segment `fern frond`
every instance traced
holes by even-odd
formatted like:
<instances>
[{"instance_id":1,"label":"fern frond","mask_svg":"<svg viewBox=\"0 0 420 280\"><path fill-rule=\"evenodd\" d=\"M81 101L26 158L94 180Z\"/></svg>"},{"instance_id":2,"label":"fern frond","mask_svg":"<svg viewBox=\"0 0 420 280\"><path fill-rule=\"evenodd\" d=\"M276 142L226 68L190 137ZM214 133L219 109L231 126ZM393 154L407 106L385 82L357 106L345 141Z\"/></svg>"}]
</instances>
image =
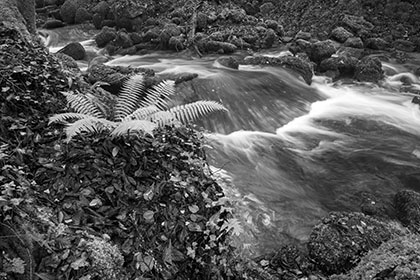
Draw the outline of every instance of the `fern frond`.
<instances>
[{"instance_id":1,"label":"fern frond","mask_svg":"<svg viewBox=\"0 0 420 280\"><path fill-rule=\"evenodd\" d=\"M112 130L116 125L115 123L102 118L90 117L86 117L68 125L68 126L65 130L67 137L67 142L68 142L76 135L83 133L83 132L88 133L99 133L106 130Z\"/></svg>"},{"instance_id":2,"label":"fern frond","mask_svg":"<svg viewBox=\"0 0 420 280\"><path fill-rule=\"evenodd\" d=\"M174 81L166 80L161 82L152 88L147 91L147 95L144 99L140 100L139 105L142 107L146 107L151 105L155 105L156 106L161 110L166 110L167 108L166 102L169 97L175 94L175 85Z\"/></svg>"},{"instance_id":3,"label":"fern frond","mask_svg":"<svg viewBox=\"0 0 420 280\"><path fill-rule=\"evenodd\" d=\"M130 121L125 121L120 123L116 128L112 130L111 135L112 137L116 137L127 134L131 132L142 132L146 134L149 134L153 136L153 130L158 126L154 123L149 121L143 120L132 120Z\"/></svg>"},{"instance_id":4,"label":"fern frond","mask_svg":"<svg viewBox=\"0 0 420 280\"><path fill-rule=\"evenodd\" d=\"M67 123L69 119L70 120L78 120L93 117L91 116L86 114L74 113L63 113L61 114L57 114L49 118L49 122L48 125L52 124L53 123Z\"/></svg>"},{"instance_id":5,"label":"fern frond","mask_svg":"<svg viewBox=\"0 0 420 280\"><path fill-rule=\"evenodd\" d=\"M149 120L155 123L160 127L163 127L167 125L171 125L179 123L179 121L174 114L168 111L159 111L149 116Z\"/></svg>"},{"instance_id":6,"label":"fern frond","mask_svg":"<svg viewBox=\"0 0 420 280\"><path fill-rule=\"evenodd\" d=\"M214 101L199 101L191 103L174 107L169 110L178 120L185 124L186 123L191 122L213 112L218 111L227 111L226 107L219 103Z\"/></svg>"},{"instance_id":7,"label":"fern frond","mask_svg":"<svg viewBox=\"0 0 420 280\"><path fill-rule=\"evenodd\" d=\"M120 94L118 98L117 97L117 102L115 108L115 121L121 121L127 116L135 111L139 106L139 102L145 95L145 89L144 74L137 74L132 76L124 83Z\"/></svg>"},{"instance_id":8,"label":"fern frond","mask_svg":"<svg viewBox=\"0 0 420 280\"><path fill-rule=\"evenodd\" d=\"M125 117L122 121L123 122L133 120L142 120L146 119L151 115L160 111L155 105L151 105L143 108L140 108L135 111L129 115Z\"/></svg>"},{"instance_id":9,"label":"fern frond","mask_svg":"<svg viewBox=\"0 0 420 280\"><path fill-rule=\"evenodd\" d=\"M79 93L75 94L71 92L61 92L65 95L67 102L72 109L76 111L76 113L84 114L89 115L93 117L101 118L104 117L103 115L97 107L84 95Z\"/></svg>"}]
</instances>

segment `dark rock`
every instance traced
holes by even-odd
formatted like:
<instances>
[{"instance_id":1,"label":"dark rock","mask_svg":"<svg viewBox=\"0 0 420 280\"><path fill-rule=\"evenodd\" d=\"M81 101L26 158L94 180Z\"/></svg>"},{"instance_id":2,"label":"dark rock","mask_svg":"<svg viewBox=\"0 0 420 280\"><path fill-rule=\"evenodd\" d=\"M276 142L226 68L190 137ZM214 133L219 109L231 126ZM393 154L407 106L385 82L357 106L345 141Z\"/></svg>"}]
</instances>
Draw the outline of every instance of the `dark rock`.
<instances>
[{"instance_id":1,"label":"dark rock","mask_svg":"<svg viewBox=\"0 0 420 280\"><path fill-rule=\"evenodd\" d=\"M323 72L334 70L338 70L339 74L339 78L348 77L353 77L354 75L356 66L358 62L358 59L354 57L348 56L339 56L337 57L331 57L324 60L320 63L319 69L322 73Z\"/></svg>"},{"instance_id":2,"label":"dark rock","mask_svg":"<svg viewBox=\"0 0 420 280\"><path fill-rule=\"evenodd\" d=\"M134 30L133 20L128 18L120 17L115 17L115 24L118 29L124 29L130 32Z\"/></svg>"},{"instance_id":3,"label":"dark rock","mask_svg":"<svg viewBox=\"0 0 420 280\"><path fill-rule=\"evenodd\" d=\"M175 18L171 18L171 22L177 25L179 25L183 22L181 18L177 17L173 17Z\"/></svg>"},{"instance_id":4,"label":"dark rock","mask_svg":"<svg viewBox=\"0 0 420 280\"><path fill-rule=\"evenodd\" d=\"M140 43L143 42L143 38L140 34L136 32L133 32L129 34L131 40L135 45Z\"/></svg>"},{"instance_id":5,"label":"dark rock","mask_svg":"<svg viewBox=\"0 0 420 280\"><path fill-rule=\"evenodd\" d=\"M209 36L209 38L216 41L220 41L222 42L228 39L229 36L230 35L225 32L219 31L218 31L211 33ZM257 37L256 37L257 39L259 38Z\"/></svg>"},{"instance_id":6,"label":"dark rock","mask_svg":"<svg viewBox=\"0 0 420 280\"><path fill-rule=\"evenodd\" d=\"M416 96L414 97L413 98L411 102L414 104L420 105L420 98Z\"/></svg>"},{"instance_id":7,"label":"dark rock","mask_svg":"<svg viewBox=\"0 0 420 280\"><path fill-rule=\"evenodd\" d=\"M97 5L93 7L92 12L96 14L98 14L104 18L106 18L106 17L110 11L110 7L108 3L105 1L100 1Z\"/></svg>"},{"instance_id":8,"label":"dark rock","mask_svg":"<svg viewBox=\"0 0 420 280\"><path fill-rule=\"evenodd\" d=\"M265 27L272 29L277 32L277 30L279 26L278 22L274 20L267 20L263 23L267 26Z\"/></svg>"},{"instance_id":9,"label":"dark rock","mask_svg":"<svg viewBox=\"0 0 420 280\"><path fill-rule=\"evenodd\" d=\"M331 33L331 38L341 43L343 43L348 39L354 36L354 35L343 27L338 27L334 29L333 29Z\"/></svg>"},{"instance_id":10,"label":"dark rock","mask_svg":"<svg viewBox=\"0 0 420 280\"><path fill-rule=\"evenodd\" d=\"M114 40L113 42L115 46L123 48L129 48L133 46L134 45L129 34L128 33L123 31L119 31L117 34L117 36Z\"/></svg>"},{"instance_id":11,"label":"dark rock","mask_svg":"<svg viewBox=\"0 0 420 280\"><path fill-rule=\"evenodd\" d=\"M36 9L43 8L45 5L45 1L43 0L35 0L35 7Z\"/></svg>"},{"instance_id":12,"label":"dark rock","mask_svg":"<svg viewBox=\"0 0 420 280\"><path fill-rule=\"evenodd\" d=\"M346 15L345 15L342 21L343 25L347 27L353 32L358 33L362 31L368 31L373 29L373 24L365 20L362 16Z\"/></svg>"},{"instance_id":13,"label":"dark rock","mask_svg":"<svg viewBox=\"0 0 420 280\"><path fill-rule=\"evenodd\" d=\"M55 9L50 11L50 15L55 19L62 21L62 18L60 13L60 9Z\"/></svg>"},{"instance_id":14,"label":"dark rock","mask_svg":"<svg viewBox=\"0 0 420 280\"><path fill-rule=\"evenodd\" d=\"M359 81L366 82L371 82L376 83L384 77L384 72L383 74L382 66L380 60L376 58L366 57L361 60L360 60L356 66L354 78Z\"/></svg>"},{"instance_id":15,"label":"dark rock","mask_svg":"<svg viewBox=\"0 0 420 280\"><path fill-rule=\"evenodd\" d=\"M196 25L197 31L202 31L207 28L207 23L208 19L207 15L201 12L198 12L196 18Z\"/></svg>"},{"instance_id":16,"label":"dark rock","mask_svg":"<svg viewBox=\"0 0 420 280\"><path fill-rule=\"evenodd\" d=\"M93 17L91 13L87 11L88 10L82 7L80 8L78 8L75 15L74 21L76 24L81 23L92 20Z\"/></svg>"},{"instance_id":17,"label":"dark rock","mask_svg":"<svg viewBox=\"0 0 420 280\"><path fill-rule=\"evenodd\" d=\"M152 29L150 29L144 34L143 39L145 42L149 42L150 41L158 38L159 36L159 31L154 28Z\"/></svg>"},{"instance_id":18,"label":"dark rock","mask_svg":"<svg viewBox=\"0 0 420 280\"><path fill-rule=\"evenodd\" d=\"M384 50L388 48L389 47L389 43L383 39L381 38L369 38L365 40L365 47L368 48L375 50Z\"/></svg>"},{"instance_id":19,"label":"dark rock","mask_svg":"<svg viewBox=\"0 0 420 280\"><path fill-rule=\"evenodd\" d=\"M276 32L272 29L267 29L267 30L263 39L263 45L265 48L269 48L273 46L273 44L277 41L277 37Z\"/></svg>"},{"instance_id":20,"label":"dark rock","mask_svg":"<svg viewBox=\"0 0 420 280\"><path fill-rule=\"evenodd\" d=\"M115 29L108 27L103 27L100 33L98 33L95 37L95 41L97 45L97 46L101 48L106 46L109 42L113 41L117 36L117 31L116 33Z\"/></svg>"},{"instance_id":21,"label":"dark rock","mask_svg":"<svg viewBox=\"0 0 420 280\"><path fill-rule=\"evenodd\" d=\"M389 229L388 225L373 218L360 213L353 213L333 212L327 217L323 219L321 223L314 227L310 236L308 244L309 255L321 270L328 275L335 273L342 273L347 271L356 265L360 258L369 251L378 247L393 236L393 230Z\"/></svg>"},{"instance_id":22,"label":"dark rock","mask_svg":"<svg viewBox=\"0 0 420 280\"><path fill-rule=\"evenodd\" d=\"M292 53L299 53L303 52L309 54L311 53L312 45L312 43L306 40L302 39L298 39L295 41L295 45L296 47Z\"/></svg>"},{"instance_id":23,"label":"dark rock","mask_svg":"<svg viewBox=\"0 0 420 280\"><path fill-rule=\"evenodd\" d=\"M312 65L308 62L298 57L289 56L277 57L255 56L250 57L246 57L243 62L244 64L253 65L259 65L266 66L264 65L276 66L280 66L289 69L298 73L304 80L307 84L311 84L313 73Z\"/></svg>"},{"instance_id":24,"label":"dark rock","mask_svg":"<svg viewBox=\"0 0 420 280\"><path fill-rule=\"evenodd\" d=\"M238 8L233 9L225 8L219 15L218 17L223 20L230 20L234 23L239 23L243 22L246 16L246 14L245 10Z\"/></svg>"},{"instance_id":25,"label":"dark rock","mask_svg":"<svg viewBox=\"0 0 420 280\"><path fill-rule=\"evenodd\" d=\"M239 68L239 63L237 59L231 56L223 56L225 57L221 57L216 60L219 64L228 68L237 69Z\"/></svg>"},{"instance_id":26,"label":"dark rock","mask_svg":"<svg viewBox=\"0 0 420 280\"><path fill-rule=\"evenodd\" d=\"M200 40L197 44L199 50L205 53L209 53L214 52L222 54L227 54L235 52L238 48L236 46L230 43L223 42L206 39L202 40Z\"/></svg>"},{"instance_id":27,"label":"dark rock","mask_svg":"<svg viewBox=\"0 0 420 280\"><path fill-rule=\"evenodd\" d=\"M401 222L415 233L420 233L420 193L410 190L404 190L399 192L395 195L394 200L395 208L397 212L397 216Z\"/></svg>"},{"instance_id":28,"label":"dark rock","mask_svg":"<svg viewBox=\"0 0 420 280\"><path fill-rule=\"evenodd\" d=\"M417 235L405 234L383 243L380 247L371 251L364 256L355 268L354 268L345 275L335 275L329 278L331 280L346 280L367 279L380 280L393 279L416 280L420 279L419 268L419 264L420 262L418 253L420 249L420 237Z\"/></svg>"},{"instance_id":29,"label":"dark rock","mask_svg":"<svg viewBox=\"0 0 420 280\"><path fill-rule=\"evenodd\" d=\"M71 43L70 43L58 51L58 53L63 53L71 57L76 60L81 60L85 58L86 54L86 52L83 46L78 42L73 42Z\"/></svg>"},{"instance_id":30,"label":"dark rock","mask_svg":"<svg viewBox=\"0 0 420 280\"><path fill-rule=\"evenodd\" d=\"M296 40L298 39L302 39L308 41L310 41L312 37L312 34L310 32L306 32L300 31L296 34L295 38Z\"/></svg>"},{"instance_id":31,"label":"dark rock","mask_svg":"<svg viewBox=\"0 0 420 280\"><path fill-rule=\"evenodd\" d=\"M259 5L257 4L247 2L246 4L245 2L244 9L248 15L252 15L253 16L260 12Z\"/></svg>"},{"instance_id":32,"label":"dark rock","mask_svg":"<svg viewBox=\"0 0 420 280\"><path fill-rule=\"evenodd\" d=\"M313 44L312 45L311 51L309 55L312 61L319 63L323 60L330 57L335 53L336 53L337 49L334 43L330 40L326 40L324 41L320 41Z\"/></svg>"},{"instance_id":33,"label":"dark rock","mask_svg":"<svg viewBox=\"0 0 420 280\"><path fill-rule=\"evenodd\" d=\"M413 52L416 50L416 46L413 42L405 40L400 39L393 42L393 47L399 50L407 52Z\"/></svg>"},{"instance_id":34,"label":"dark rock","mask_svg":"<svg viewBox=\"0 0 420 280\"><path fill-rule=\"evenodd\" d=\"M194 73L181 73L183 74L179 74L175 79L175 84L180 84L180 83L192 80L197 77L198 77L198 74Z\"/></svg>"},{"instance_id":35,"label":"dark rock","mask_svg":"<svg viewBox=\"0 0 420 280\"><path fill-rule=\"evenodd\" d=\"M364 49L360 49L349 47L342 47L337 51L337 55L342 56L349 56L357 58L357 59L361 59L364 55Z\"/></svg>"},{"instance_id":36,"label":"dark rock","mask_svg":"<svg viewBox=\"0 0 420 280\"><path fill-rule=\"evenodd\" d=\"M169 41L168 46L169 44L169 49L175 50L176 51L180 51L185 49L185 43L184 45L185 39L182 35L179 36L172 36Z\"/></svg>"},{"instance_id":37,"label":"dark rock","mask_svg":"<svg viewBox=\"0 0 420 280\"><path fill-rule=\"evenodd\" d=\"M414 74L420 77L420 67L418 68L414 71Z\"/></svg>"},{"instance_id":38,"label":"dark rock","mask_svg":"<svg viewBox=\"0 0 420 280\"><path fill-rule=\"evenodd\" d=\"M62 6L61 5L60 11L61 17L63 21L69 24L73 24L74 22L76 13L78 9L82 6L81 4L83 3L82 0L66 0Z\"/></svg>"},{"instance_id":39,"label":"dark rock","mask_svg":"<svg viewBox=\"0 0 420 280\"><path fill-rule=\"evenodd\" d=\"M96 12L93 16L92 21L96 29L100 29L104 26L103 25L102 23L105 18L101 14L97 13Z\"/></svg>"},{"instance_id":40,"label":"dark rock","mask_svg":"<svg viewBox=\"0 0 420 280\"><path fill-rule=\"evenodd\" d=\"M130 46L132 47L124 48L123 48L116 50L115 54L118 55L135 55L137 52L136 46Z\"/></svg>"},{"instance_id":41,"label":"dark rock","mask_svg":"<svg viewBox=\"0 0 420 280\"><path fill-rule=\"evenodd\" d=\"M275 8L273 4L274 3L268 2L265 3L260 6L260 11L263 16L267 16L271 14L271 12L272 14Z\"/></svg>"},{"instance_id":42,"label":"dark rock","mask_svg":"<svg viewBox=\"0 0 420 280\"><path fill-rule=\"evenodd\" d=\"M50 19L46 21L42 27L43 28L48 29L52 29L62 27L66 25L60 20L54 19Z\"/></svg>"},{"instance_id":43,"label":"dark rock","mask_svg":"<svg viewBox=\"0 0 420 280\"><path fill-rule=\"evenodd\" d=\"M180 36L182 32L180 27L174 24L170 23L165 25L159 34L159 39L158 37L160 48L165 49L170 49L169 42L172 36L173 37Z\"/></svg>"},{"instance_id":44,"label":"dark rock","mask_svg":"<svg viewBox=\"0 0 420 280\"><path fill-rule=\"evenodd\" d=\"M114 20L106 19L102 21L102 27L114 27L116 26L116 22Z\"/></svg>"},{"instance_id":45,"label":"dark rock","mask_svg":"<svg viewBox=\"0 0 420 280\"><path fill-rule=\"evenodd\" d=\"M349 47L361 49L365 48L362 40L360 37L350 37L345 41L344 46Z\"/></svg>"}]
</instances>

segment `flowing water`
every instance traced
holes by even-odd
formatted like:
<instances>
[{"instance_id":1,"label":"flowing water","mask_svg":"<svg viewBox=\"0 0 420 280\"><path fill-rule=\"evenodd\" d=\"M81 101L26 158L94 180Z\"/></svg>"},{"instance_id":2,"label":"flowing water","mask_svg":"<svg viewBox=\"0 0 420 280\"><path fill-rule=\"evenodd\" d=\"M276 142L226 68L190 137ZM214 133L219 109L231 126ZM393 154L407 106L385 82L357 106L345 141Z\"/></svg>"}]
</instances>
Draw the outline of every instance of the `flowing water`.
<instances>
[{"instance_id":1,"label":"flowing water","mask_svg":"<svg viewBox=\"0 0 420 280\"><path fill-rule=\"evenodd\" d=\"M308 85L295 75L281 68L248 66L240 66L239 70L226 69L215 62L215 57L194 59L174 53L155 53L149 55L116 57L107 64L151 68L167 78L183 72L198 73L197 78L178 87L179 95L175 102L179 104L199 100L211 100L220 101L229 109L229 113L217 113L198 124L207 130L208 158L216 174L220 174L229 183L228 193L237 208L237 216L244 230L239 238L241 246L251 254L269 252L287 242L303 242L308 239L311 228L330 211L360 211L360 195L365 192L388 202L396 191L409 187L419 189L420 167L420 106L411 103L412 95L404 92L404 81L409 80L412 89L420 89L420 79L409 72L412 66L383 63L387 76L380 86L367 83L333 83L325 77L314 77L312 85Z\"/></svg>"}]
</instances>

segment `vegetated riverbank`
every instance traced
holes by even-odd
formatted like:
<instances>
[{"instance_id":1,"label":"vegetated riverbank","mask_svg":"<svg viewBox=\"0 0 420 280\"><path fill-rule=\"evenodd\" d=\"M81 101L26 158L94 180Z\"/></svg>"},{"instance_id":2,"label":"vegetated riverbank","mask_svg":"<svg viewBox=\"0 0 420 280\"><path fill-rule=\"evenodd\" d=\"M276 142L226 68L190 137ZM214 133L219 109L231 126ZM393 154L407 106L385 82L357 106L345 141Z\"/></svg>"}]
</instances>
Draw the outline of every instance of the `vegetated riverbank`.
<instances>
[{"instance_id":1,"label":"vegetated riverbank","mask_svg":"<svg viewBox=\"0 0 420 280\"><path fill-rule=\"evenodd\" d=\"M196 271L209 264L196 258L206 236L196 231L204 222L202 212L213 214L204 196L196 190L179 188L175 193L164 194L154 175L144 186L143 176L141 191L131 193L133 186L131 172L145 162L131 162L130 152L133 146L127 147L125 143L108 142L103 136L81 138L68 146L61 141L62 137L60 130L46 126L49 115L60 112L64 106L64 99L56 92L83 84L78 78L61 73L59 63L69 65L72 60L56 61L38 47L35 54L25 59L26 54L33 46L23 49L17 46L26 45L14 30L4 29L2 52L14 56L3 56L2 69L11 79L2 80L2 129L8 137L2 140L2 213L2 236L9 240L1 245L1 265L6 273L3 277L14 279L50 278L58 273L62 277L94 279L98 277L113 279L127 273L146 275L153 279L206 279ZM367 278L377 276L417 278L419 262L417 254L418 236L404 233L404 229L389 225L388 218L378 222L383 212L383 206L373 203L364 211L377 218L358 213L333 213L314 229L308 247L309 257L294 246L286 246L272 255L260 258L252 269L238 265L244 279L324 279L332 273L344 273L357 265L348 275L336 276L340 279ZM187 182L200 190L204 187L216 197L220 191L212 179L204 176L194 163L201 165L199 142L194 131L182 130L177 132L165 131L158 143L145 138L146 144L163 152L157 154L164 171L162 176L173 191L177 190L176 183ZM396 196L395 205L402 222L416 232L418 220L418 193L405 191ZM175 240L156 234L156 227L165 225L156 222L163 215L169 225L175 216L181 219ZM137 243L136 237L126 233L140 225L150 231L147 237L156 238L157 247L152 249ZM98 168L108 170L117 169L124 166L119 174L109 173L110 180L116 179L121 185L109 186L109 182L97 181ZM173 173L166 157L168 149L187 170L178 174ZM149 207L141 208L134 218L123 211L132 200L144 202ZM161 195L173 196L170 202L182 207L167 214L168 203L162 206ZM205 276L235 278L234 272L216 271ZM188 237L181 238L185 231L200 239L194 248L194 241ZM81 155L94 162L88 165L77 160ZM55 89L49 82L51 77L57 78ZM178 247L180 240L186 240L186 247ZM377 260L378 255L390 256ZM213 244L209 244L210 249L203 248L212 252ZM218 257L221 248L216 244ZM394 244L400 244L396 253ZM131 250L134 246L137 250L137 255ZM159 167L148 172L160 171ZM33 95L34 91L42 96ZM376 265L372 268L372 259Z\"/></svg>"}]
</instances>

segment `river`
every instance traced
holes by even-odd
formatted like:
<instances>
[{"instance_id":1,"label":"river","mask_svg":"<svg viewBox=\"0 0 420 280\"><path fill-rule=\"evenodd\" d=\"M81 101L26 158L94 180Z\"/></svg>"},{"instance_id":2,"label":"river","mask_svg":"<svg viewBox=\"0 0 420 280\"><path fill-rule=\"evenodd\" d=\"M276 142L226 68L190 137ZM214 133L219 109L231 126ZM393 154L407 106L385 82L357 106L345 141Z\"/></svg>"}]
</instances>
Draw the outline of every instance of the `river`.
<instances>
[{"instance_id":1,"label":"river","mask_svg":"<svg viewBox=\"0 0 420 280\"><path fill-rule=\"evenodd\" d=\"M229 113L218 113L197 124L206 129L208 159L216 175L222 175L228 186L226 191L236 208L237 219L244 230L238 237L237 244L248 254L259 254L269 252L285 243L303 244L308 238L312 227L330 211L360 211L362 198L367 195L390 205L393 195L399 190L409 188L420 191L420 113L419 106L411 102L413 95L404 91L403 77L410 82L411 89L420 90L420 79L409 72L414 65L420 66L419 60L405 64L399 64L393 60L382 63L387 76L379 85L349 81L334 83L326 77L315 76L310 86L291 72L278 67L240 66L238 70L228 69L215 62L217 57L193 58L174 53L155 53L146 55L115 57L106 64L125 66L153 68L157 74L167 76L187 72L199 74L195 80L178 85L178 95L175 102L179 104L199 100L213 100L221 102L229 109ZM91 32L84 32L73 28L50 31L50 50L54 51L66 42L73 40L81 41L92 55L99 51L94 45ZM279 55L280 51L272 50L263 55ZM80 61L79 66L86 69L87 62Z\"/></svg>"}]
</instances>

